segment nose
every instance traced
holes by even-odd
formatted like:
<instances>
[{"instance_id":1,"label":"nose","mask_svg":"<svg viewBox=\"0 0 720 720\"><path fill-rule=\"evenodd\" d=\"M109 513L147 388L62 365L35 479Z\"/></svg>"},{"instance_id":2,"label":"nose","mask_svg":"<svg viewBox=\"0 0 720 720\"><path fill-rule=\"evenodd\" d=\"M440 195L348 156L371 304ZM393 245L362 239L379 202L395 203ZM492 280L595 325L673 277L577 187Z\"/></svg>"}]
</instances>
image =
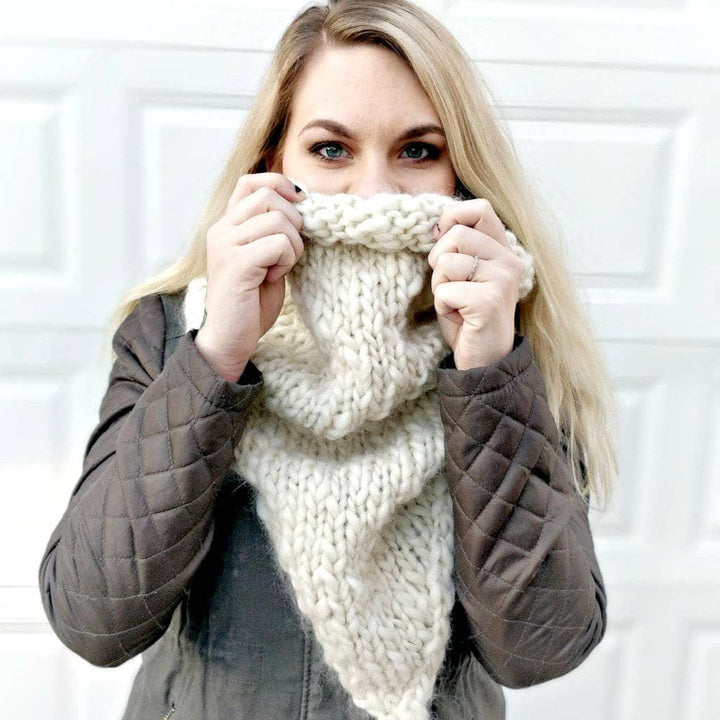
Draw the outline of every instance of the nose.
<instances>
[{"instance_id":1,"label":"nose","mask_svg":"<svg viewBox=\"0 0 720 720\"><path fill-rule=\"evenodd\" d=\"M366 197L379 193L397 193L402 191L400 182L394 176L391 169L385 160L377 158L369 158L364 162L357 165L356 170L349 182L346 192Z\"/></svg>"}]
</instances>

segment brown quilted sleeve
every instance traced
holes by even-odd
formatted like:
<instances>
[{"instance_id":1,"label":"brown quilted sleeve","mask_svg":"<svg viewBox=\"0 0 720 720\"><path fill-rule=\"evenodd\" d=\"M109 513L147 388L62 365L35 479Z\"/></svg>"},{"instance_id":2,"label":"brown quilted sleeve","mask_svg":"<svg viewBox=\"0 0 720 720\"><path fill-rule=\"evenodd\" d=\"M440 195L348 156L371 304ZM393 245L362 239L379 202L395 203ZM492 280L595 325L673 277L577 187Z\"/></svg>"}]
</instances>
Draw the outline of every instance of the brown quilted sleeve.
<instances>
[{"instance_id":1,"label":"brown quilted sleeve","mask_svg":"<svg viewBox=\"0 0 720 720\"><path fill-rule=\"evenodd\" d=\"M81 476L73 491L63 517L51 535L39 568L40 595L50 624L63 643L95 666L117 666L146 649L164 633L185 589L209 549L214 529L213 510L217 491L233 459L233 448L244 429L248 407L261 390L262 376L251 361L237 384L224 380L208 365L194 343L196 329L185 334L163 367L165 319L158 294L144 297L116 331L112 345L117 355L100 408L99 419L86 447Z\"/></svg>"},{"instance_id":2,"label":"brown quilted sleeve","mask_svg":"<svg viewBox=\"0 0 720 720\"><path fill-rule=\"evenodd\" d=\"M606 594L588 523L588 505L573 488L568 462L559 441L559 432L547 402L544 380L534 360L528 339L516 333L513 351L493 365L457 371L450 354L439 364L438 377L441 413L445 430L447 478L454 503L456 587L470 627L471 645L481 663L498 683L511 688L526 687L564 675L579 665L601 641L606 628Z\"/></svg>"}]
</instances>

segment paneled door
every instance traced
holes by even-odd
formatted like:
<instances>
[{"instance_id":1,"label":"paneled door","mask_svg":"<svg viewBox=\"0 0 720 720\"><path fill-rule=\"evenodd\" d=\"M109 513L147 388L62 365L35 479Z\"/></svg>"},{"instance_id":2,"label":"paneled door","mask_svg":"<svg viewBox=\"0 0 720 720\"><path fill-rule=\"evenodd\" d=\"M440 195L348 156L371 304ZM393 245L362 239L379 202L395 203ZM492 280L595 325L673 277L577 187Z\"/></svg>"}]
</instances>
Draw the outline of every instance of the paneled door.
<instances>
[{"instance_id":1,"label":"paneled door","mask_svg":"<svg viewBox=\"0 0 720 720\"><path fill-rule=\"evenodd\" d=\"M720 287L720 4L711 0L441 0L420 2L448 24L481 70L512 132L521 159L545 203L557 215L560 236L610 369L620 410L617 431L621 476L609 508L590 511L597 549L607 586L609 623L605 640L583 665L566 676L532 688L506 691L509 720L717 720L720 716ZM183 3L15 4L0 21L0 301L0 453L4 490L0 513L0 696L4 716L18 720L120 718L139 657L116 669L95 668L69 652L51 632L40 603L36 574L45 545L79 476L85 444L94 425L110 367L110 346L105 327L124 290L170 263L186 245L283 29L305 2L276 0L214 3L189 0Z\"/></svg>"}]
</instances>

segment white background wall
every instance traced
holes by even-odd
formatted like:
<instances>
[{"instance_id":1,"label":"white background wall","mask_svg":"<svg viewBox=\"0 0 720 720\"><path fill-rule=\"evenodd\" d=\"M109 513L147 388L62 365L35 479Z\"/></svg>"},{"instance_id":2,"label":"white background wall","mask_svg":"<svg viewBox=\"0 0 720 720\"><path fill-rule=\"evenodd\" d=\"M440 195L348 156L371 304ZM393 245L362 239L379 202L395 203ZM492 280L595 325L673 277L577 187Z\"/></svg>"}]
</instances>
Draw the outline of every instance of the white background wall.
<instances>
[{"instance_id":1,"label":"white background wall","mask_svg":"<svg viewBox=\"0 0 720 720\"><path fill-rule=\"evenodd\" d=\"M510 123L522 160L561 219L572 267L590 311L619 398L621 480L609 511L590 515L609 594L609 628L605 640L585 664L567 676L530 689L507 691L510 720L718 720L720 713L720 282L720 2L713 0L500 0L421 2L449 26L481 68ZM98 669L71 654L50 631L39 600L36 571L50 532L61 516L80 471L84 446L95 421L111 364L102 330L124 290L176 258L186 242L283 29L304 3L297 0L147 2L18 3L0 2L0 251L0 457L3 488L0 509L0 699L4 718L66 720L120 717L139 658L117 669Z\"/></svg>"}]
</instances>

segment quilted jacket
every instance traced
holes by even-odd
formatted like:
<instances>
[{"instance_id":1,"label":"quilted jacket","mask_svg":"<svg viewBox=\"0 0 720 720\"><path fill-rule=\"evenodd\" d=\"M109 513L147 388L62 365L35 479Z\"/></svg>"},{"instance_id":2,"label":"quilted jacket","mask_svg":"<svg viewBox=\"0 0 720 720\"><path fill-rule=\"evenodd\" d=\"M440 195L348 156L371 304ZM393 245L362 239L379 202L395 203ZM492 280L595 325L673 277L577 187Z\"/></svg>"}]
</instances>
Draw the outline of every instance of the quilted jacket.
<instances>
[{"instance_id":1,"label":"quilted jacket","mask_svg":"<svg viewBox=\"0 0 720 720\"><path fill-rule=\"evenodd\" d=\"M114 668L142 652L142 661L122 720L346 720L369 717L353 705L323 661L311 629L304 625L254 509L254 489L232 470L233 450L244 429L248 408L262 392L263 376L251 360L237 382L226 381L211 368L194 344L197 329L184 332L181 322L182 293L146 295L113 335L114 361L96 425L87 443L81 474L61 520L52 533L38 569L42 603L53 630L67 647L94 665ZM547 403L545 387L527 338L517 333L511 353L489 366L457 370L450 352L437 367L440 409L445 433L446 473L454 505L456 598L452 618L452 636L435 690L433 709L439 719L503 720L505 713L502 686L521 688L559 677L577 667L601 641L606 628L606 595L588 523L588 506L572 488L564 446Z\"/></svg>"}]
</instances>

